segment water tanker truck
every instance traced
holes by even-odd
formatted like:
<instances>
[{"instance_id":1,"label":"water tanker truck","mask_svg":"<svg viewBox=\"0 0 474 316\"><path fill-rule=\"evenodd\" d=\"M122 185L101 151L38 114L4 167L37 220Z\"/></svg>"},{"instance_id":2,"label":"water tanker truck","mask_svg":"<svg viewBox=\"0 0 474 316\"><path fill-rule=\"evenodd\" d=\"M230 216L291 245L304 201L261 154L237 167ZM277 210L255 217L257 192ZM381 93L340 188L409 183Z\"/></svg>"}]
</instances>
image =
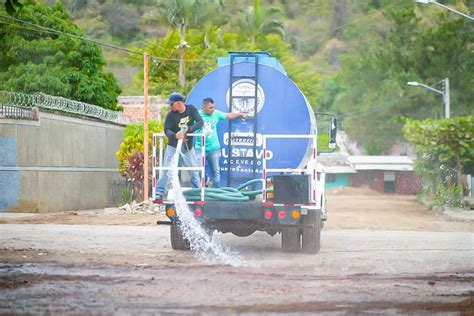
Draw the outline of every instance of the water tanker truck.
<instances>
[{"instance_id":1,"label":"water tanker truck","mask_svg":"<svg viewBox=\"0 0 474 316\"><path fill-rule=\"evenodd\" d=\"M220 162L221 174L221 189L191 189L184 192L190 210L211 235L213 231L233 234L240 237L246 237L257 231L265 231L270 235L281 234L282 250L290 252L318 253L320 246L321 229L326 218L324 186L324 174L317 171L318 145L317 118L327 126L326 148L332 151L335 146L336 120L333 115L314 113L303 93L289 77L277 59L265 52L230 52L228 57L218 57L218 67L199 80L188 95L186 103L200 106L204 98L213 98L217 109L225 113L236 112L247 114L247 118L221 121L217 127L221 150ZM172 200L158 201L170 220L170 236L173 249L189 249L189 243L180 231L180 223L175 204ZM155 134L153 140L153 183L156 183L157 172L162 169L160 157L163 151L163 134ZM201 159L200 171L204 171L205 159ZM201 137L204 144L205 137L199 134L194 137Z\"/></svg>"}]
</instances>

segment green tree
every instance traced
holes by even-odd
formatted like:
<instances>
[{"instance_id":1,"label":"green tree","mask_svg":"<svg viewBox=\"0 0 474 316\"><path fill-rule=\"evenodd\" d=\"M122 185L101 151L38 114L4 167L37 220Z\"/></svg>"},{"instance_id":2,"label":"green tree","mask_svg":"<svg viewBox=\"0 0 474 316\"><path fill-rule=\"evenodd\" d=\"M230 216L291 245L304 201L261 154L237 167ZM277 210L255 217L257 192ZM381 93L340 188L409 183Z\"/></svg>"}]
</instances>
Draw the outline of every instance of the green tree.
<instances>
[{"instance_id":1,"label":"green tree","mask_svg":"<svg viewBox=\"0 0 474 316\"><path fill-rule=\"evenodd\" d=\"M143 123L137 123L135 124L130 124L124 129L123 136L124 139L119 149L116 153L116 156L119 161L119 170L124 176L128 166L129 159L137 152L144 153L144 144L143 140L144 134L144 127ZM152 120L148 122L149 136L148 142L151 149L153 134L156 133L163 133L163 121L158 121ZM165 144L167 143L167 139L165 137ZM151 157L151 151L150 154Z\"/></svg>"},{"instance_id":2,"label":"green tree","mask_svg":"<svg viewBox=\"0 0 474 316\"><path fill-rule=\"evenodd\" d=\"M316 109L320 91L320 75L311 68L308 62L300 62L293 53L290 46L278 35L271 34L260 38L256 44L238 34L227 32L221 33L217 30L208 34L210 47L206 46L203 40L206 35L202 31L194 29L188 29L186 36L190 41L190 47L185 53L184 57L188 64L188 85L182 92L187 94L194 84L210 71L216 68L216 61L218 56L226 56L228 51L268 51L282 63L291 78L303 92L312 106ZM150 93L165 95L179 89L178 72L178 65L174 59L176 55L176 46L179 41L179 36L174 32L169 32L166 36L157 40L144 49L152 55L164 57L161 59L155 59L150 68ZM142 86L143 71L135 76L134 87ZM138 65L142 61L137 59L133 62Z\"/></svg>"},{"instance_id":3,"label":"green tree","mask_svg":"<svg viewBox=\"0 0 474 316\"><path fill-rule=\"evenodd\" d=\"M22 6L22 4L18 1L20 0L6 0L5 3L5 9L7 13L13 15L17 8L21 8Z\"/></svg>"},{"instance_id":4,"label":"green tree","mask_svg":"<svg viewBox=\"0 0 474 316\"><path fill-rule=\"evenodd\" d=\"M174 91L180 91L186 95L198 80L211 70L215 68L217 56L223 56L228 52L221 47L217 47L218 39L218 35L217 31L207 33L191 28L186 31L186 36L189 40L189 48L185 52L183 58L187 65L187 83L184 89L181 86L179 79L179 73L180 65L176 58L179 53L179 34L170 30L164 37L160 38L146 46L145 50L152 56L160 56L160 58L151 57L149 73L149 90L151 94L159 95L167 95ZM142 70L135 76L133 85L137 90L142 87L143 81L143 72ZM133 59L131 62L135 65L141 65L142 59ZM205 39L206 35L209 39L210 47L207 47Z\"/></svg>"},{"instance_id":5,"label":"green tree","mask_svg":"<svg viewBox=\"0 0 474 316\"><path fill-rule=\"evenodd\" d=\"M443 108L442 100L436 95L426 90L407 86L407 81L420 81L431 85L446 77L450 77L451 91L452 116L466 115L470 114L474 92L474 73L467 69L474 69L474 50L470 49L473 44L474 25L468 21L444 11L417 10L414 3L384 4L384 14L389 24L388 31L380 34L376 37L368 36L363 41L360 49L343 58L343 69L337 80L341 87L339 95L335 99L335 108L344 115L343 127L355 138L374 153L381 153L403 137L401 132L404 122L403 117L422 119L439 116Z\"/></svg>"},{"instance_id":6,"label":"green tree","mask_svg":"<svg viewBox=\"0 0 474 316\"><path fill-rule=\"evenodd\" d=\"M219 1L213 0L161 0L159 4L158 8L161 15L173 30L178 30L179 36L179 45L177 46L179 50L179 72L178 77L182 92L186 87L185 62L185 50L190 47L186 39L186 32L187 28L194 28L198 29L202 27L207 30L209 26L215 18L220 6Z\"/></svg>"},{"instance_id":7,"label":"green tree","mask_svg":"<svg viewBox=\"0 0 474 316\"><path fill-rule=\"evenodd\" d=\"M461 201L463 190L461 178L464 168L470 168L474 162L474 122L472 114L471 116L461 117L450 119L434 120L430 119L426 120L412 120L408 119L403 129L404 136L416 146L417 158L415 166L415 170L423 176L425 181L424 183L428 191L431 195L435 195L441 186L448 188L455 184L460 195L459 197Z\"/></svg>"},{"instance_id":8,"label":"green tree","mask_svg":"<svg viewBox=\"0 0 474 316\"><path fill-rule=\"evenodd\" d=\"M257 51L260 50L269 52L280 61L287 72L289 77L297 84L299 88L304 94L313 108L314 109L318 109L318 99L320 98L321 88L321 77L319 73L312 68L309 61L300 61L292 50L290 45L285 42L281 36L274 34L269 34L259 40L255 46Z\"/></svg>"},{"instance_id":9,"label":"green tree","mask_svg":"<svg viewBox=\"0 0 474 316\"><path fill-rule=\"evenodd\" d=\"M143 188L144 170L143 165L145 160L144 153L144 123L128 124L123 133L123 140L118 151L116 152L116 156L119 161L119 171L129 182L129 190L132 198L139 199L143 198ZM149 135L148 133L148 146L151 148L154 133L163 133L163 121L156 121L152 120L148 122ZM152 172L152 154L149 150L149 174L148 176L151 180ZM166 136L164 139L164 144L166 147L167 141ZM151 182L148 183L151 187Z\"/></svg>"},{"instance_id":10,"label":"green tree","mask_svg":"<svg viewBox=\"0 0 474 316\"><path fill-rule=\"evenodd\" d=\"M10 24L2 24L0 32L0 89L26 93L41 92L89 103L113 110L117 109L116 99L121 91L113 75L104 71L105 61L100 48L95 44L62 34L57 34L29 25L25 25L2 17L1 22L6 22ZM82 37L84 33L71 22L62 4L58 2L52 7L42 4L38 4L31 0L26 2L13 13L13 17L48 28Z\"/></svg>"},{"instance_id":11,"label":"green tree","mask_svg":"<svg viewBox=\"0 0 474 316\"><path fill-rule=\"evenodd\" d=\"M238 32L242 37L250 39L251 43L253 44L257 43L259 39L269 34L275 34L283 36L284 35L283 24L277 17L278 15L282 16L283 11L280 7L273 5L265 7L265 9L259 0L254 0L253 6L248 6L242 9L241 13L234 23Z\"/></svg>"}]
</instances>

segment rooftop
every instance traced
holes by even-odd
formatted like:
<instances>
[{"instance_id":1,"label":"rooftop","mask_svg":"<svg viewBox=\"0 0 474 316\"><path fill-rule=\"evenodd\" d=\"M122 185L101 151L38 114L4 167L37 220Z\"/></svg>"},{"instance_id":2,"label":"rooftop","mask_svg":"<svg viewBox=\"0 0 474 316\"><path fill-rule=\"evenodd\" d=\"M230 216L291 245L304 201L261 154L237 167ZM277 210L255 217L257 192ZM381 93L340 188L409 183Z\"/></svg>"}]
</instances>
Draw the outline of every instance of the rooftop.
<instances>
[{"instance_id":1,"label":"rooftop","mask_svg":"<svg viewBox=\"0 0 474 316\"><path fill-rule=\"evenodd\" d=\"M361 155L359 156L348 156L347 158L351 165L357 170L381 170L404 171L413 171L413 160L407 156L377 156Z\"/></svg>"}]
</instances>

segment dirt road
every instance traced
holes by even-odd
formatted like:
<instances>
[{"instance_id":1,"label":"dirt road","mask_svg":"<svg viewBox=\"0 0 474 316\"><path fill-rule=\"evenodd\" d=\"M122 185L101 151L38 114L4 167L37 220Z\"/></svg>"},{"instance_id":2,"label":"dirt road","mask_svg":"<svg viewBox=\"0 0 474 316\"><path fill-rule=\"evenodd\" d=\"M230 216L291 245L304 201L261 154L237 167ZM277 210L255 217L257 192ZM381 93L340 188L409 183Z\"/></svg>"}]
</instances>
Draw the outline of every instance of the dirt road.
<instances>
[{"instance_id":1,"label":"dirt road","mask_svg":"<svg viewBox=\"0 0 474 316\"><path fill-rule=\"evenodd\" d=\"M242 265L237 267L199 261L191 252L173 251L169 245L168 226L153 226L156 216L138 215L82 215L64 214L7 219L0 226L0 313L184 313L231 314L268 312L273 313L361 313L370 312L385 314L430 312L474 314L474 231L471 223L448 222L427 211L412 198L378 195L356 195L346 192L328 196L331 214L322 235L322 247L319 255L290 254L281 252L279 235L271 237L260 232L246 238L216 234L215 240L237 252L242 259ZM132 221L134 225L123 225L123 221ZM103 225L109 221L115 225Z\"/></svg>"}]
</instances>

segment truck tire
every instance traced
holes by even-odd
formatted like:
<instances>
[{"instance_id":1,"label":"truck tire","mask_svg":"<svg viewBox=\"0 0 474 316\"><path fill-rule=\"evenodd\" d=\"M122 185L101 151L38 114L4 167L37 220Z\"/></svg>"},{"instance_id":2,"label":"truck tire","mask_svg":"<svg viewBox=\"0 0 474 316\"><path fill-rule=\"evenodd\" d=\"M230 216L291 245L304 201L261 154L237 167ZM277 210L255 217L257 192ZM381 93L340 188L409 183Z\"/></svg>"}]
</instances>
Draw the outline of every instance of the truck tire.
<instances>
[{"instance_id":1,"label":"truck tire","mask_svg":"<svg viewBox=\"0 0 474 316\"><path fill-rule=\"evenodd\" d=\"M295 228L283 228L281 233L282 241L282 251L289 252L296 252L300 251L301 246L300 239L300 234L301 236L299 229Z\"/></svg>"},{"instance_id":2,"label":"truck tire","mask_svg":"<svg viewBox=\"0 0 474 316\"><path fill-rule=\"evenodd\" d=\"M303 228L302 239L302 248L303 252L311 254L315 254L319 252L320 248L321 228L322 228L321 221L321 210L316 210L314 211L308 212L308 214L303 217L303 224L308 225L312 225L315 227L309 228Z\"/></svg>"},{"instance_id":3,"label":"truck tire","mask_svg":"<svg viewBox=\"0 0 474 316\"><path fill-rule=\"evenodd\" d=\"M171 225L170 228L170 236L172 249L177 250L190 250L190 245L189 241L184 238L178 225Z\"/></svg>"},{"instance_id":4,"label":"truck tire","mask_svg":"<svg viewBox=\"0 0 474 316\"><path fill-rule=\"evenodd\" d=\"M234 235L240 237L246 237L252 235L255 231L255 229L246 229L242 228L244 229L234 229L230 232Z\"/></svg>"}]
</instances>

